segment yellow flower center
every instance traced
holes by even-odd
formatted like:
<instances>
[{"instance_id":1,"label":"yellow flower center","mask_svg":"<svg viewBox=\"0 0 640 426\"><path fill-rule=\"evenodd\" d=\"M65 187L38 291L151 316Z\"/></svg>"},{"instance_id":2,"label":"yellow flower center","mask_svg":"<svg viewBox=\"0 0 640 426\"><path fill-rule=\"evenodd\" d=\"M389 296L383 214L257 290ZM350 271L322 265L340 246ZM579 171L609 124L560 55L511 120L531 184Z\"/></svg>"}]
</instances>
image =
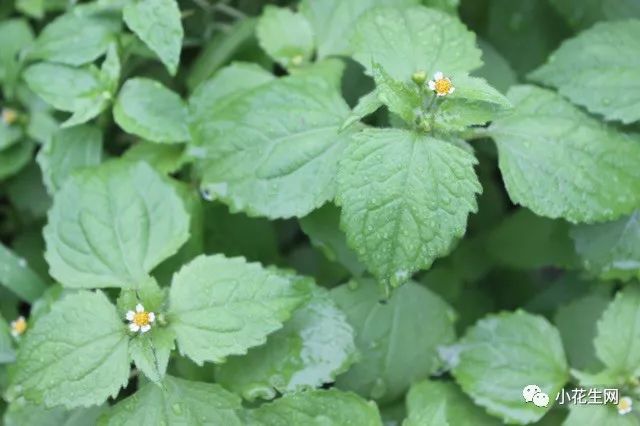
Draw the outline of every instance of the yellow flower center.
<instances>
[{"instance_id":1,"label":"yellow flower center","mask_svg":"<svg viewBox=\"0 0 640 426\"><path fill-rule=\"evenodd\" d=\"M145 311L141 312L136 312L134 315L132 322L137 325L141 327L150 324L149 315L149 313Z\"/></svg>"},{"instance_id":2,"label":"yellow flower center","mask_svg":"<svg viewBox=\"0 0 640 426\"><path fill-rule=\"evenodd\" d=\"M452 84L450 80L446 79L440 79L435 82L435 89L437 93L442 95L444 94L448 94L452 86Z\"/></svg>"},{"instance_id":3,"label":"yellow flower center","mask_svg":"<svg viewBox=\"0 0 640 426\"><path fill-rule=\"evenodd\" d=\"M15 110L8 108L6 108L2 110L2 120L6 125L10 125L14 123L17 120L18 116L17 112Z\"/></svg>"},{"instance_id":4,"label":"yellow flower center","mask_svg":"<svg viewBox=\"0 0 640 426\"><path fill-rule=\"evenodd\" d=\"M12 325L13 326L13 330L19 335L23 334L26 331L27 327L27 323L25 319L21 317L16 320Z\"/></svg>"}]
</instances>

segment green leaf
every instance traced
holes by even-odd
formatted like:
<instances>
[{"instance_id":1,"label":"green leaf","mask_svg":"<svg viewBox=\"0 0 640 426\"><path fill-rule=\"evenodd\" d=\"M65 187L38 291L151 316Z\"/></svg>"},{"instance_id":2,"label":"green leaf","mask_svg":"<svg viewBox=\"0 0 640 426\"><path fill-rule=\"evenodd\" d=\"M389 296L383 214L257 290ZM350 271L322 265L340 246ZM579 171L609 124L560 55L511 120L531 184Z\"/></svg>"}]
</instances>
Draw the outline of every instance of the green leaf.
<instances>
[{"instance_id":1,"label":"green leaf","mask_svg":"<svg viewBox=\"0 0 640 426\"><path fill-rule=\"evenodd\" d=\"M395 6L400 7L418 4L420 0L351 0L347 1L339 0L302 0L300 7L301 13L307 18L313 30L320 60L333 55L347 55L351 53L349 42L353 36L354 26L360 16L368 10L377 6Z\"/></svg>"},{"instance_id":2,"label":"green leaf","mask_svg":"<svg viewBox=\"0 0 640 426\"><path fill-rule=\"evenodd\" d=\"M640 4L635 0L550 0L551 5L564 17L573 28L582 29L590 27L595 23L602 20L613 21L634 18L640 18Z\"/></svg>"},{"instance_id":3,"label":"green leaf","mask_svg":"<svg viewBox=\"0 0 640 426\"><path fill-rule=\"evenodd\" d=\"M104 81L97 68L90 66L79 68L74 68L66 65L49 63L39 63L26 68L24 78L30 88L46 102L59 110L73 113L72 117L62 126L68 126L81 124L95 117L107 107L112 96L112 92L108 84Z\"/></svg>"},{"instance_id":4,"label":"green leaf","mask_svg":"<svg viewBox=\"0 0 640 426\"><path fill-rule=\"evenodd\" d=\"M561 425L566 426L636 426L640 425L637 415L629 413L623 416L618 413L616 406L611 404L603 405L581 405L571 404L569 407L569 414Z\"/></svg>"},{"instance_id":5,"label":"green leaf","mask_svg":"<svg viewBox=\"0 0 640 426\"><path fill-rule=\"evenodd\" d=\"M331 291L331 295L341 309L346 313L348 321L356 332L356 345L361 354L361 360L350 368L346 373L339 376L335 384L342 389L352 390L363 396L385 402L391 402L402 396L413 382L426 378L440 367L437 351L438 346L451 344L455 337L453 324L454 314L450 307L439 297L426 288L411 281L394 291L388 301L381 302L382 296L376 283L371 280L363 280L338 287ZM429 324L429 333L421 325Z\"/></svg>"},{"instance_id":6,"label":"green leaf","mask_svg":"<svg viewBox=\"0 0 640 426\"><path fill-rule=\"evenodd\" d=\"M226 258L220 255L212 256L201 255L183 267L173 278L169 299L169 321L176 334L180 351L200 365L205 361L220 362L227 356L245 354L248 348L265 343L267 335L281 328L282 324L307 297L308 290L281 275L264 269L257 263L247 263L241 258Z\"/></svg>"},{"instance_id":7,"label":"green leaf","mask_svg":"<svg viewBox=\"0 0 640 426\"><path fill-rule=\"evenodd\" d=\"M292 12L290 9L267 5L264 9L256 27L256 34L261 47L277 62L286 68L299 66L309 61L313 53L314 47L313 32L308 21L302 14Z\"/></svg>"},{"instance_id":8,"label":"green leaf","mask_svg":"<svg viewBox=\"0 0 640 426\"><path fill-rule=\"evenodd\" d=\"M535 80L557 88L560 94L577 104L585 107L591 112L601 114L608 120L619 120L626 124L640 120L640 84L637 77L640 72L640 62L628 59L640 57L640 45L637 41L640 37L640 20L625 21L599 24L562 44L560 48L552 55L547 63L535 71L531 76Z\"/></svg>"},{"instance_id":9,"label":"green leaf","mask_svg":"<svg viewBox=\"0 0 640 426\"><path fill-rule=\"evenodd\" d=\"M216 369L216 380L228 389L252 401L258 397L268 399L274 398L277 392L284 394L321 386L334 381L336 375L347 370L355 359L354 333L343 312L338 309L325 290L318 288L314 293L310 301L296 310L285 326L268 337L266 344L253 349L241 357L232 357Z\"/></svg>"},{"instance_id":10,"label":"green leaf","mask_svg":"<svg viewBox=\"0 0 640 426\"><path fill-rule=\"evenodd\" d=\"M640 373L640 325L640 290L637 285L629 285L622 290L618 292L603 314L597 325L597 334L594 341L597 356L609 369L628 378L637 377Z\"/></svg>"},{"instance_id":11,"label":"green leaf","mask_svg":"<svg viewBox=\"0 0 640 426\"><path fill-rule=\"evenodd\" d=\"M594 371L601 369L602 365L597 359L593 342L596 335L596 323L609 303L609 297L603 294L593 292L578 298L559 308L554 317L554 322L561 335L570 365L574 368L583 370Z\"/></svg>"},{"instance_id":12,"label":"green leaf","mask_svg":"<svg viewBox=\"0 0 640 426\"><path fill-rule=\"evenodd\" d=\"M340 129L342 131L362 119L378 110L383 104L379 99L377 90L373 90L373 91L361 97L349 115L345 120Z\"/></svg>"},{"instance_id":13,"label":"green leaf","mask_svg":"<svg viewBox=\"0 0 640 426\"><path fill-rule=\"evenodd\" d=\"M257 426L279 426L302 425L312 426L341 425L351 424L355 425L382 426L382 422L377 408L374 403L367 402L355 394L333 389L329 390L319 390L290 394L248 412L249 424Z\"/></svg>"},{"instance_id":14,"label":"green leaf","mask_svg":"<svg viewBox=\"0 0 640 426\"><path fill-rule=\"evenodd\" d=\"M504 266L522 269L536 269L550 266L569 267L577 265L577 258L572 241L569 236L569 226L566 222L559 220L553 220L535 215L526 209L520 209L507 217L494 229L490 232L487 242L487 250L491 257Z\"/></svg>"},{"instance_id":15,"label":"green leaf","mask_svg":"<svg viewBox=\"0 0 640 426\"><path fill-rule=\"evenodd\" d=\"M241 409L240 399L217 384L191 381L167 375L159 386L149 382L133 395L119 402L100 418L98 424L102 426L112 426L138 424L151 425L213 425L238 426L242 424L235 411Z\"/></svg>"},{"instance_id":16,"label":"green leaf","mask_svg":"<svg viewBox=\"0 0 640 426\"><path fill-rule=\"evenodd\" d=\"M34 149L34 143L29 140L22 140L21 142L13 144L12 146L4 150L0 151L0 179L4 179L14 175L20 171L32 158L32 154Z\"/></svg>"},{"instance_id":17,"label":"green leaf","mask_svg":"<svg viewBox=\"0 0 640 426\"><path fill-rule=\"evenodd\" d=\"M483 66L473 72L473 75L486 79L490 84L496 88L502 93L507 93L509 88L517 83L518 77L507 60L489 43L483 40L478 40L479 47L482 51L482 58Z\"/></svg>"},{"instance_id":18,"label":"green leaf","mask_svg":"<svg viewBox=\"0 0 640 426\"><path fill-rule=\"evenodd\" d=\"M423 98L418 86L413 83L406 83L403 81L394 80L378 63L373 63L373 75L376 86L376 92L378 100L388 107L391 112L397 115L410 125L415 123L416 119L420 117L420 113L423 102Z\"/></svg>"},{"instance_id":19,"label":"green leaf","mask_svg":"<svg viewBox=\"0 0 640 426\"><path fill-rule=\"evenodd\" d=\"M12 337L10 334L10 327L4 318L0 315L0 366L4 364L11 363L15 362L15 351L13 347L13 342Z\"/></svg>"},{"instance_id":20,"label":"green leaf","mask_svg":"<svg viewBox=\"0 0 640 426\"><path fill-rule=\"evenodd\" d=\"M346 268L355 276L361 276L366 269L359 261L355 252L348 247L345 234L339 229L340 214L340 210L331 204L327 204L324 206L315 210L303 218L299 221L302 230L310 239L312 244L321 249L324 254L329 260L338 262Z\"/></svg>"},{"instance_id":21,"label":"green leaf","mask_svg":"<svg viewBox=\"0 0 640 426\"><path fill-rule=\"evenodd\" d=\"M105 53L110 43L114 42L121 28L121 21L118 15L105 13L88 15L75 12L69 12L54 19L42 30L28 54L30 59L42 60L77 66L86 64L94 61Z\"/></svg>"},{"instance_id":22,"label":"green leaf","mask_svg":"<svg viewBox=\"0 0 640 426\"><path fill-rule=\"evenodd\" d=\"M38 299L46 289L46 284L29 266L26 260L18 256L2 244L0 244L0 269L3 273L0 277L0 283L6 287L22 299L31 303Z\"/></svg>"},{"instance_id":23,"label":"green leaf","mask_svg":"<svg viewBox=\"0 0 640 426\"><path fill-rule=\"evenodd\" d=\"M9 19L0 22L0 44L3 48L0 51L0 82L4 83L3 89L6 91L10 85L14 85L17 81L19 72L21 68L21 62L19 59L19 53L32 43L34 37L33 32L26 20L20 19Z\"/></svg>"},{"instance_id":24,"label":"green leaf","mask_svg":"<svg viewBox=\"0 0 640 426\"><path fill-rule=\"evenodd\" d=\"M187 125L187 108L185 103L178 94L168 89L157 81L143 78L133 78L126 81L122 88L114 105L113 113L116 123L124 130L150 141L162 143L176 143L188 141L190 137Z\"/></svg>"},{"instance_id":25,"label":"green leaf","mask_svg":"<svg viewBox=\"0 0 640 426\"><path fill-rule=\"evenodd\" d=\"M131 358L139 370L150 380L157 383L161 382L165 376L170 355L175 346L174 343L175 337L173 332L169 328L153 327L149 332L135 336L130 342L129 351Z\"/></svg>"},{"instance_id":26,"label":"green leaf","mask_svg":"<svg viewBox=\"0 0 640 426\"><path fill-rule=\"evenodd\" d=\"M496 426L500 424L498 420L487 415L481 408L477 406L452 382L426 380L412 385L407 395L408 417L402 426L442 426L446 425L457 426L485 426L492 425Z\"/></svg>"},{"instance_id":27,"label":"green leaf","mask_svg":"<svg viewBox=\"0 0 640 426\"><path fill-rule=\"evenodd\" d=\"M171 75L175 75L179 63L184 33L181 21L181 14L176 0L140 0L127 3L123 11L124 22L160 59Z\"/></svg>"},{"instance_id":28,"label":"green leaf","mask_svg":"<svg viewBox=\"0 0 640 426\"><path fill-rule=\"evenodd\" d=\"M449 350L452 354L453 375L464 391L473 398L474 402L507 422L524 424L539 420L550 409L556 394L568 380L568 368L560 337L556 329L545 318L520 311L490 315L477 322L455 346ZM526 385L538 385L550 398L551 404L545 408L525 403L522 392Z\"/></svg>"},{"instance_id":29,"label":"green leaf","mask_svg":"<svg viewBox=\"0 0 640 426\"><path fill-rule=\"evenodd\" d=\"M584 269L604 279L628 279L639 276L640 270L640 211L636 210L635 212L616 221L591 225L580 225L573 228L571 235L575 243L576 250L582 259Z\"/></svg>"},{"instance_id":30,"label":"green leaf","mask_svg":"<svg viewBox=\"0 0 640 426\"><path fill-rule=\"evenodd\" d=\"M100 404L110 396L114 397L127 382L129 374L128 349L128 339L125 327L115 308L102 292L79 291L66 297L53 305L50 313L40 319L26 335L20 346L9 393L12 397L23 396L28 400L48 406L63 405L70 408Z\"/></svg>"},{"instance_id":31,"label":"green leaf","mask_svg":"<svg viewBox=\"0 0 640 426\"><path fill-rule=\"evenodd\" d=\"M182 167L186 160L184 153L184 146L175 144L159 144L151 142L138 142L132 146L123 154L123 158L133 162L142 161L146 162L162 173L167 174L176 172Z\"/></svg>"},{"instance_id":32,"label":"green leaf","mask_svg":"<svg viewBox=\"0 0 640 426\"><path fill-rule=\"evenodd\" d=\"M428 268L436 258L448 253L456 239L464 235L468 213L476 210L475 196L481 189L473 168L477 161L473 156L452 144L429 136L398 129L368 129L356 135L344 154L340 164L337 202L342 208L341 226L351 247L357 251L360 259L374 275L387 284L400 285L418 270Z\"/></svg>"},{"instance_id":33,"label":"green leaf","mask_svg":"<svg viewBox=\"0 0 640 426\"><path fill-rule=\"evenodd\" d=\"M86 125L81 125L56 131L51 138L44 145L38 154L37 159L43 174L43 179L49 193L54 194L74 171L84 167L97 166L102 160L102 133L97 127Z\"/></svg>"},{"instance_id":34,"label":"green leaf","mask_svg":"<svg viewBox=\"0 0 640 426\"><path fill-rule=\"evenodd\" d=\"M538 215L554 218L561 217L575 223L613 220L630 213L640 205L640 170L637 166L640 162L640 138L623 134L598 122L553 92L529 86L515 86L509 92L508 97L515 106L513 113L494 121L489 130L498 147L500 169L508 192L513 202L525 206Z\"/></svg>"},{"instance_id":35,"label":"green leaf","mask_svg":"<svg viewBox=\"0 0 640 426\"><path fill-rule=\"evenodd\" d=\"M98 418L105 411L105 406L96 406L85 408L79 408L72 410L66 410L62 407L47 408L39 405L16 401L10 404L3 419L5 426L50 426L54 425L73 426L85 426L91 424L95 424Z\"/></svg>"},{"instance_id":36,"label":"green leaf","mask_svg":"<svg viewBox=\"0 0 640 426\"><path fill-rule=\"evenodd\" d=\"M188 238L189 219L182 202L171 185L160 177L149 165L142 163L110 162L96 168L84 170L73 174L55 195L53 207L49 212L49 222L44 231L47 247L46 256L52 276L65 286L77 288L115 287L135 287L145 280L148 273L163 260L176 252Z\"/></svg>"},{"instance_id":37,"label":"green leaf","mask_svg":"<svg viewBox=\"0 0 640 426\"><path fill-rule=\"evenodd\" d=\"M363 15L356 24L354 36L352 40L353 58L364 66L369 73L373 74L372 63L379 63L394 80L408 82L414 73L420 71L430 74L440 71L448 75L470 71L481 66L481 52L476 46L475 36L456 18L444 12L419 6L403 8L374 8Z\"/></svg>"},{"instance_id":38,"label":"green leaf","mask_svg":"<svg viewBox=\"0 0 640 426\"><path fill-rule=\"evenodd\" d=\"M214 84L206 84L192 97L192 108L194 112L193 137L198 149L196 163L202 179L202 186L211 196L229 205L232 211L243 211L250 215L272 218L302 217L334 197L337 163L343 152L348 134L337 134L349 111L336 86L320 73L326 71L320 64L314 70L260 84L256 82L253 89L242 88L225 90ZM213 94L212 99L205 99L208 92ZM207 108L215 101L215 108ZM267 79L260 77L260 83ZM227 80L220 77L219 82Z\"/></svg>"}]
</instances>

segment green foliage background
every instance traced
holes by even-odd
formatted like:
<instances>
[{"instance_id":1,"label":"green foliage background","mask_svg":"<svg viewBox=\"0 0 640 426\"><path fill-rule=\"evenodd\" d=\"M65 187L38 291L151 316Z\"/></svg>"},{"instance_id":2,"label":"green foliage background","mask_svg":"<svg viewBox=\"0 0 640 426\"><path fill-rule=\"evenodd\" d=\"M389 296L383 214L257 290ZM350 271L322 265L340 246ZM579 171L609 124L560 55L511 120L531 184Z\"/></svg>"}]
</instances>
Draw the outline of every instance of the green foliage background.
<instances>
[{"instance_id":1,"label":"green foliage background","mask_svg":"<svg viewBox=\"0 0 640 426\"><path fill-rule=\"evenodd\" d=\"M576 388L614 388L633 401L640 399L640 6L639 0L313 0L264 2L256 0L5 0L0 5L0 411L5 425L474 425L640 425L640 402L625 414L614 405L559 404L555 395ZM132 332L124 316L138 304L157 316L148 333ZM426 84L439 71L452 80L456 92L437 98ZM547 408L524 402L522 388L535 383L551 398ZM15 320L26 317L27 331L16 333Z\"/></svg>"}]
</instances>

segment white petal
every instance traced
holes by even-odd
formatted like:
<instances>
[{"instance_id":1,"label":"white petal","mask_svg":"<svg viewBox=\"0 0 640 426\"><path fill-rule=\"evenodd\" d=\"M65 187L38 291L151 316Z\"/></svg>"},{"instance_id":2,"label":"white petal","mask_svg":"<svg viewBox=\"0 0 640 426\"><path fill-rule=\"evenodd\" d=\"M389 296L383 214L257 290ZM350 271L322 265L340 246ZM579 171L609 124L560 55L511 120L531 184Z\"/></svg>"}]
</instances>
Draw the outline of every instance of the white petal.
<instances>
[{"instance_id":1,"label":"white petal","mask_svg":"<svg viewBox=\"0 0 640 426\"><path fill-rule=\"evenodd\" d=\"M142 304L138 303L136 306L136 311L139 312L144 312L144 308Z\"/></svg>"},{"instance_id":2,"label":"white petal","mask_svg":"<svg viewBox=\"0 0 640 426\"><path fill-rule=\"evenodd\" d=\"M132 321L135 315L135 313L133 311L129 310L126 314L125 318L129 321Z\"/></svg>"},{"instance_id":3,"label":"white petal","mask_svg":"<svg viewBox=\"0 0 640 426\"><path fill-rule=\"evenodd\" d=\"M449 90L448 93L450 94L454 93L455 89L456 88L452 86Z\"/></svg>"},{"instance_id":4,"label":"white petal","mask_svg":"<svg viewBox=\"0 0 640 426\"><path fill-rule=\"evenodd\" d=\"M140 332L143 333L144 333L150 330L151 326L149 325L144 325L140 328Z\"/></svg>"},{"instance_id":5,"label":"white petal","mask_svg":"<svg viewBox=\"0 0 640 426\"><path fill-rule=\"evenodd\" d=\"M443 73L439 71L434 74L434 78L435 80L439 80L443 78Z\"/></svg>"},{"instance_id":6,"label":"white petal","mask_svg":"<svg viewBox=\"0 0 640 426\"><path fill-rule=\"evenodd\" d=\"M154 322L155 320L155 314L152 312L151 311L148 315L148 318L149 322Z\"/></svg>"},{"instance_id":7,"label":"white petal","mask_svg":"<svg viewBox=\"0 0 640 426\"><path fill-rule=\"evenodd\" d=\"M435 81L431 80L428 82L428 86L430 90L435 90L435 85L436 87Z\"/></svg>"},{"instance_id":8,"label":"white petal","mask_svg":"<svg viewBox=\"0 0 640 426\"><path fill-rule=\"evenodd\" d=\"M15 338L17 338L19 335L18 331L14 329L15 330L11 330L11 335Z\"/></svg>"},{"instance_id":9,"label":"white petal","mask_svg":"<svg viewBox=\"0 0 640 426\"><path fill-rule=\"evenodd\" d=\"M441 97L446 95L446 93L444 93L436 92L436 96Z\"/></svg>"},{"instance_id":10,"label":"white petal","mask_svg":"<svg viewBox=\"0 0 640 426\"><path fill-rule=\"evenodd\" d=\"M129 326L130 331L135 332L139 331L141 327L134 323L130 323Z\"/></svg>"}]
</instances>

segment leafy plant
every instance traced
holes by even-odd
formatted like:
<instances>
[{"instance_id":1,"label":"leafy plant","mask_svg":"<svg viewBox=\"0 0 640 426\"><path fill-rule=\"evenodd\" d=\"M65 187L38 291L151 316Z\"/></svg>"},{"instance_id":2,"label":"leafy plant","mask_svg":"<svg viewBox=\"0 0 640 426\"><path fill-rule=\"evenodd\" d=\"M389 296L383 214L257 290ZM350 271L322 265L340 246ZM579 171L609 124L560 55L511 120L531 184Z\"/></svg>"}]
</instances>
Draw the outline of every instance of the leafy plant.
<instances>
[{"instance_id":1,"label":"leafy plant","mask_svg":"<svg viewBox=\"0 0 640 426\"><path fill-rule=\"evenodd\" d=\"M635 0L288 0L265 2L254 0L9 0L0 4L0 284L0 413L6 425L442 425L640 425L640 299L640 7ZM616 389L619 399L596 404L562 401L570 390ZM525 402L526 386L547 397Z\"/></svg>"}]
</instances>

